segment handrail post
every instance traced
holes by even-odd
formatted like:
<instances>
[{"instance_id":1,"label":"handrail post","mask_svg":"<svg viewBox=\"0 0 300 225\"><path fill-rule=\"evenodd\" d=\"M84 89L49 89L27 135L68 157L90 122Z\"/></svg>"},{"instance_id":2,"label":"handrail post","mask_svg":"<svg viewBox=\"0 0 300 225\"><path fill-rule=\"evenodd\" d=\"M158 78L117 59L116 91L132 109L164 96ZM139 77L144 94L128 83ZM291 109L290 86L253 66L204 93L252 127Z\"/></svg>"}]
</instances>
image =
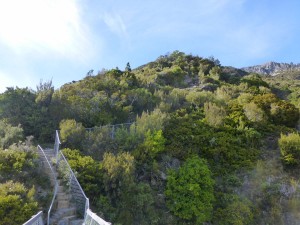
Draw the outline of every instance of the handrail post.
<instances>
[{"instance_id":1,"label":"handrail post","mask_svg":"<svg viewBox=\"0 0 300 225\"><path fill-rule=\"evenodd\" d=\"M55 135L54 151L55 153L56 161L58 161L58 159L59 145L61 144L59 136L59 134L58 130L56 130Z\"/></svg>"},{"instance_id":2,"label":"handrail post","mask_svg":"<svg viewBox=\"0 0 300 225\"><path fill-rule=\"evenodd\" d=\"M86 198L85 208L84 219L85 220L87 215L87 211L89 208L89 198Z\"/></svg>"}]
</instances>

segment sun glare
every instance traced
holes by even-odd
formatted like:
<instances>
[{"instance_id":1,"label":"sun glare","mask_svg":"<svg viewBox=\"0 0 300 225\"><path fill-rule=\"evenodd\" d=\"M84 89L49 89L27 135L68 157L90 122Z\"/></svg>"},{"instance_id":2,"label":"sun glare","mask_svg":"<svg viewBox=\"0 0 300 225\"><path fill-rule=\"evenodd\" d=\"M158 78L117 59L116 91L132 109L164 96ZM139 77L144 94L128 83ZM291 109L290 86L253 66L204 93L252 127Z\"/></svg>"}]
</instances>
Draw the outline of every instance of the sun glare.
<instances>
[{"instance_id":1,"label":"sun glare","mask_svg":"<svg viewBox=\"0 0 300 225\"><path fill-rule=\"evenodd\" d=\"M70 50L71 45L77 40L82 38L81 31L79 13L75 0L28 0L26 1L14 0L8 1L0 1L0 40L11 47L16 51L22 49L43 51L44 49L57 51L64 53L63 51Z\"/></svg>"}]
</instances>

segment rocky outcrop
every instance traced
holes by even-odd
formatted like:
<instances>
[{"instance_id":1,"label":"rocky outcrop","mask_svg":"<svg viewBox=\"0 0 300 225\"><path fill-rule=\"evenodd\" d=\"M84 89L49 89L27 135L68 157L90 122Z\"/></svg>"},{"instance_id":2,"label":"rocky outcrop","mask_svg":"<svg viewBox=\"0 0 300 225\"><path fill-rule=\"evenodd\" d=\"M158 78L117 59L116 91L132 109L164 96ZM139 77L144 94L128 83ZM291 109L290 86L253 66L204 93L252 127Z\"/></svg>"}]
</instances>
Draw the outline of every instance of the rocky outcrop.
<instances>
[{"instance_id":1,"label":"rocky outcrop","mask_svg":"<svg viewBox=\"0 0 300 225\"><path fill-rule=\"evenodd\" d=\"M269 75L274 76L283 71L293 71L297 70L300 71L300 63L296 64L292 63L281 63L273 62L269 62L262 65L259 65L241 68L243 70L247 72L253 73L257 73L265 75Z\"/></svg>"}]
</instances>

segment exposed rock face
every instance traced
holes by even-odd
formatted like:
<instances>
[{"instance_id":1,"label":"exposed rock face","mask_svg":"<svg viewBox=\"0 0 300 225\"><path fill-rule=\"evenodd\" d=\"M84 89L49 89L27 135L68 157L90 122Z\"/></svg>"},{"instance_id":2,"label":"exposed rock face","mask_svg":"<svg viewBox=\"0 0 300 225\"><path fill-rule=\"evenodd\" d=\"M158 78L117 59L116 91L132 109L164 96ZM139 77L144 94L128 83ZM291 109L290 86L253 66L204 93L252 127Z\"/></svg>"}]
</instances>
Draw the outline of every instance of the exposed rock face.
<instances>
[{"instance_id":1,"label":"exposed rock face","mask_svg":"<svg viewBox=\"0 0 300 225\"><path fill-rule=\"evenodd\" d=\"M279 72L293 70L299 70L300 72L300 63L296 64L292 63L282 63L272 62L268 62L268 63L261 65L252 66L248 67L240 68L243 70L249 72L257 73L265 75L270 75L274 76L278 74Z\"/></svg>"}]
</instances>

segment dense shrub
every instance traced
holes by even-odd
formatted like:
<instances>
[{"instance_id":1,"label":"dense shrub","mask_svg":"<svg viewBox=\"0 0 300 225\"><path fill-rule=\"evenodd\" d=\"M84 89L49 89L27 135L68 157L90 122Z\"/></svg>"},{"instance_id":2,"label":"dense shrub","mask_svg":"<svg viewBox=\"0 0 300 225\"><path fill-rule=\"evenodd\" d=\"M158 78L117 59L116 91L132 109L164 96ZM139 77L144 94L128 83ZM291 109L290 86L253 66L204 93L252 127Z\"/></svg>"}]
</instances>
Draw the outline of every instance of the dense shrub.
<instances>
[{"instance_id":1,"label":"dense shrub","mask_svg":"<svg viewBox=\"0 0 300 225\"><path fill-rule=\"evenodd\" d=\"M187 221L193 222L193 224L204 224L202 223L208 221L211 219L213 207L214 195L213 193L214 189L214 181L211 177L211 173L205 160L195 156L186 160L186 161L178 171L170 170L167 178L167 182L165 194L167 198L167 205L170 210L177 216Z\"/></svg>"},{"instance_id":2,"label":"dense shrub","mask_svg":"<svg viewBox=\"0 0 300 225\"><path fill-rule=\"evenodd\" d=\"M8 181L5 183L0 184L0 225L19 225L25 222L30 219L32 215L36 214L38 209L38 205L34 198L35 189L33 186L30 190L26 189L24 185L18 182Z\"/></svg>"},{"instance_id":3,"label":"dense shrub","mask_svg":"<svg viewBox=\"0 0 300 225\"><path fill-rule=\"evenodd\" d=\"M280 139L278 141L282 158L284 163L288 165L299 165L300 163L300 135L297 133L291 133L287 135L281 134L281 135Z\"/></svg>"}]
</instances>

